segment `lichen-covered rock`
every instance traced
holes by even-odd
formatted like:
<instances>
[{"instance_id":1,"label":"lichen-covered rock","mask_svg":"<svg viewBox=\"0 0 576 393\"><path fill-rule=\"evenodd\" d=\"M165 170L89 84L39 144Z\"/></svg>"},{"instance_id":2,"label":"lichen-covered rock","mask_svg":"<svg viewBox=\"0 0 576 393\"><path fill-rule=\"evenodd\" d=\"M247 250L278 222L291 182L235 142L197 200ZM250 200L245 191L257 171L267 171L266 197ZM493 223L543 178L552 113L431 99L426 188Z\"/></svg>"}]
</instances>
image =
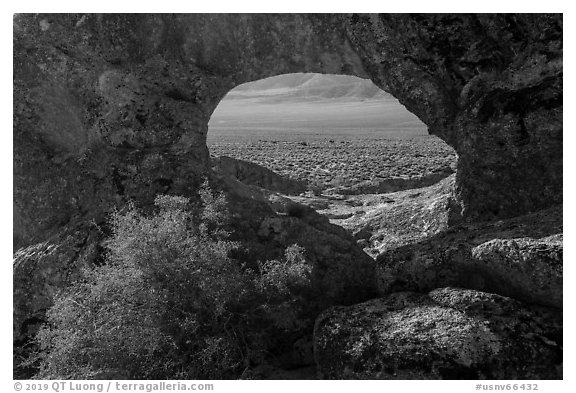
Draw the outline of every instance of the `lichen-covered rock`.
<instances>
[{"instance_id":1,"label":"lichen-covered rock","mask_svg":"<svg viewBox=\"0 0 576 393\"><path fill-rule=\"evenodd\" d=\"M472 249L472 258L470 262L476 272L476 279L481 281L474 283L477 288L482 288L489 291L493 288L497 288L501 294L522 299L526 301L562 308L563 292L563 236L560 234L540 239L525 238L509 239L496 239L482 244Z\"/></svg>"},{"instance_id":2,"label":"lichen-covered rock","mask_svg":"<svg viewBox=\"0 0 576 393\"><path fill-rule=\"evenodd\" d=\"M452 227L436 235L413 244L408 244L385 252L377 258L377 272L378 288L381 295L399 291L414 291L425 292L439 287L456 286L496 293L531 303L562 308L562 235L562 207L558 206L537 213L506 220L479 224L464 224Z\"/></svg>"},{"instance_id":3,"label":"lichen-covered rock","mask_svg":"<svg viewBox=\"0 0 576 393\"><path fill-rule=\"evenodd\" d=\"M337 307L327 310L317 319L314 334L315 356L320 377L328 379L562 379L562 314L555 310L527 306L506 297L471 290L443 288L434 290L427 295L409 292L402 292L349 307Z\"/></svg>"}]
</instances>

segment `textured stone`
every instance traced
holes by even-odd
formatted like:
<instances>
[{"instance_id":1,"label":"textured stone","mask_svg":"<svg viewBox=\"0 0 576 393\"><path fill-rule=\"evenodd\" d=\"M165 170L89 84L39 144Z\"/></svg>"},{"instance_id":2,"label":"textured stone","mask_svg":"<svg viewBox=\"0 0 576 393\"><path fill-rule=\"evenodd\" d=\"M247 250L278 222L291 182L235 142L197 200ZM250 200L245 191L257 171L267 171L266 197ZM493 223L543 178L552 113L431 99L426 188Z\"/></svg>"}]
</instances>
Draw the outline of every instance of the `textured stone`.
<instances>
[{"instance_id":1,"label":"textured stone","mask_svg":"<svg viewBox=\"0 0 576 393\"><path fill-rule=\"evenodd\" d=\"M98 253L99 232L93 229L85 227L77 227L65 230L60 234L42 243L19 250L14 254L13 269L14 293L13 298L13 337L15 342L22 343L36 332L39 326L44 320L45 311L53 305L53 296L73 282L81 277L81 269L92 265Z\"/></svg>"},{"instance_id":2,"label":"textured stone","mask_svg":"<svg viewBox=\"0 0 576 393\"><path fill-rule=\"evenodd\" d=\"M376 258L381 254L393 249L414 243L420 242L427 238L432 237L446 230L452 225L461 219L454 207L454 176L452 175L429 187L397 192L384 195L374 201L367 200L362 208L362 214L356 214L350 218L338 223L347 229L358 239L366 239L367 243L366 252Z\"/></svg>"},{"instance_id":3,"label":"textured stone","mask_svg":"<svg viewBox=\"0 0 576 393\"><path fill-rule=\"evenodd\" d=\"M562 208L559 206L536 213L511 219L481 224L464 224L452 227L445 231L414 244L408 244L385 252L377 258L377 271L378 289L382 295L398 291L410 290L422 292L445 286L456 286L492 292L511 297L527 302L562 308L562 234Z\"/></svg>"},{"instance_id":4,"label":"textured stone","mask_svg":"<svg viewBox=\"0 0 576 393\"><path fill-rule=\"evenodd\" d=\"M475 273L484 280L475 285L486 289L498 288L502 294L522 299L526 301L558 307L562 307L563 293L563 236L561 234L539 239L524 238L512 239L496 239L482 244L472 249L472 258L470 262L475 270L482 273Z\"/></svg>"},{"instance_id":5,"label":"textured stone","mask_svg":"<svg viewBox=\"0 0 576 393\"><path fill-rule=\"evenodd\" d=\"M317 319L314 333L315 355L320 377L330 379L562 379L562 315L558 311L527 306L506 297L470 290L444 288L435 290L426 295L408 292L402 292L349 307L336 307L326 311Z\"/></svg>"}]
</instances>

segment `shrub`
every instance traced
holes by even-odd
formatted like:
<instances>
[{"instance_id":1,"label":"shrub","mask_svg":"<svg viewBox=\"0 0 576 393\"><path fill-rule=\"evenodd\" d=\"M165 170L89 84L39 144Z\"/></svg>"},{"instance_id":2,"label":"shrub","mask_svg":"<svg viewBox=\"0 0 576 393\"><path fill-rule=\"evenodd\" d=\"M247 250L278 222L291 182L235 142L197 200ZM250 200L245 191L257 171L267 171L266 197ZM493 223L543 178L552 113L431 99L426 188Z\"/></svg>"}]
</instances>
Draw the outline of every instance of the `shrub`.
<instances>
[{"instance_id":1,"label":"shrub","mask_svg":"<svg viewBox=\"0 0 576 393\"><path fill-rule=\"evenodd\" d=\"M301 296L310 286L310 269L304 257L304 249L295 244L286 248L284 260L277 260L267 261L260 265L260 275L256 281L256 286L263 299L261 303L267 312L267 316L276 328L292 331L303 328L304 322L301 318L299 312L303 305L304 300Z\"/></svg>"},{"instance_id":2,"label":"shrub","mask_svg":"<svg viewBox=\"0 0 576 393\"><path fill-rule=\"evenodd\" d=\"M115 212L111 218L112 235L105 244L107 252L105 265L85 270L83 279L56 296L54 304L47 313L47 323L36 336L38 351L29 360L40 368L36 377L48 379L78 379L101 378L143 379L234 378L269 349L275 339L266 336L276 331L298 327L298 290L308 285L308 271L302 249L295 245L288 248L284 260L261 263L259 272L249 271L228 256L235 244L226 240L228 234L222 229L228 215L223 194L215 195L205 184L200 192L202 204L194 206L184 197L159 195L155 200L156 212L146 217L131 204L122 212Z\"/></svg>"}]
</instances>

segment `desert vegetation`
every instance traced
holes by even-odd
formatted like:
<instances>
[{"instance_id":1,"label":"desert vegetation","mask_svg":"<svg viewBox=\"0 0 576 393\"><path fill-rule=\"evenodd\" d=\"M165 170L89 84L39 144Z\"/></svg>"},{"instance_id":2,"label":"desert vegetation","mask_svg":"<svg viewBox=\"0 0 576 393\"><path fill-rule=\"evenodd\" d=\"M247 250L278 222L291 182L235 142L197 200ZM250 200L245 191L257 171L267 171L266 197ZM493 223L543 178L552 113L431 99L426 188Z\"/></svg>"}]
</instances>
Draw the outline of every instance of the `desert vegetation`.
<instances>
[{"instance_id":1,"label":"desert vegetation","mask_svg":"<svg viewBox=\"0 0 576 393\"><path fill-rule=\"evenodd\" d=\"M341 133L334 135L328 129L322 133L308 133L301 130L270 130L266 136L264 129L257 132L221 133L209 141L210 152L215 156L228 156L257 163L282 175L305 182L311 187L327 188L341 186L352 186L361 182L397 177L406 178L424 176L455 169L456 157L454 150L437 137L402 131L394 132L367 132L363 130L352 130L347 134Z\"/></svg>"},{"instance_id":2,"label":"desert vegetation","mask_svg":"<svg viewBox=\"0 0 576 393\"><path fill-rule=\"evenodd\" d=\"M106 244L106 259L104 264L84 271L81 279L55 297L54 304L47 313L47 322L36 335L37 349L27 362L39 370L35 377L45 379L90 379L95 378L148 379L235 378L246 375L253 363L260 363L274 344L279 332L298 329L298 291L309 284L309 271L302 248L296 245L288 247L284 259L259 262L256 269L249 268L228 256L236 244L227 240L228 234L225 229L227 214L225 199L222 194L214 194L206 184L200 192L201 203L194 204L184 197L160 195L155 200L156 211L147 216L133 206L113 213L110 221L113 233Z\"/></svg>"}]
</instances>

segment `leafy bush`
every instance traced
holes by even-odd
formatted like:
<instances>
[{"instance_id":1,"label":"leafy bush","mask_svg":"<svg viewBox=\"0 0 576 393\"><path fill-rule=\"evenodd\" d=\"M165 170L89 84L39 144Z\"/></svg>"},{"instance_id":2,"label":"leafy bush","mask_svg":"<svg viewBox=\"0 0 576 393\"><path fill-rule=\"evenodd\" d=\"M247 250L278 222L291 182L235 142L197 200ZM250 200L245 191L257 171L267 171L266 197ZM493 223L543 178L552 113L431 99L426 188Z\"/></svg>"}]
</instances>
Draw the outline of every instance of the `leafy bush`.
<instances>
[{"instance_id":1,"label":"leafy bush","mask_svg":"<svg viewBox=\"0 0 576 393\"><path fill-rule=\"evenodd\" d=\"M267 315L271 320L274 326L283 330L289 330L293 331L304 327L303 321L298 314L304 300L301 296L310 285L310 270L304 258L304 249L297 245L292 245L287 248L285 254L285 259L280 261L274 260L260 264L260 276L256 281L256 285L259 292L264 298L261 303L263 308L267 310Z\"/></svg>"},{"instance_id":2,"label":"leafy bush","mask_svg":"<svg viewBox=\"0 0 576 393\"><path fill-rule=\"evenodd\" d=\"M155 201L157 212L147 217L130 204L124 212L115 212L111 219L113 233L106 245L106 264L85 271L83 280L74 284L56 297L54 305L47 313L48 323L41 329L36 338L39 350L30 360L39 366L38 378L77 379L101 378L146 379L181 378L236 378L275 341L266 334L297 327L298 290L309 285L307 268L302 249L295 245L287 249L285 260L264 262L257 273L246 269L227 255L237 245L226 240L227 232L223 230L228 215L223 195L215 195L206 184L200 192L202 204L194 207L187 198L172 196L158 196Z\"/></svg>"}]
</instances>

